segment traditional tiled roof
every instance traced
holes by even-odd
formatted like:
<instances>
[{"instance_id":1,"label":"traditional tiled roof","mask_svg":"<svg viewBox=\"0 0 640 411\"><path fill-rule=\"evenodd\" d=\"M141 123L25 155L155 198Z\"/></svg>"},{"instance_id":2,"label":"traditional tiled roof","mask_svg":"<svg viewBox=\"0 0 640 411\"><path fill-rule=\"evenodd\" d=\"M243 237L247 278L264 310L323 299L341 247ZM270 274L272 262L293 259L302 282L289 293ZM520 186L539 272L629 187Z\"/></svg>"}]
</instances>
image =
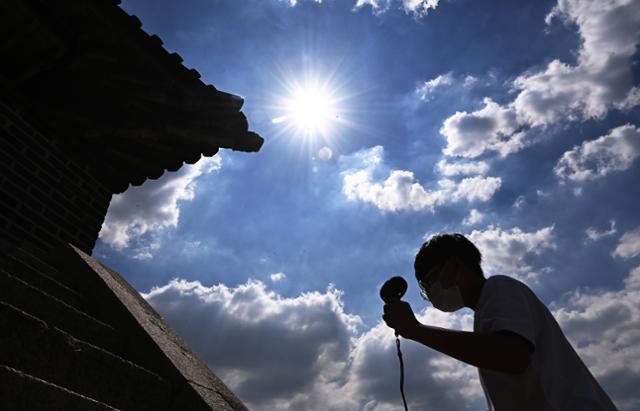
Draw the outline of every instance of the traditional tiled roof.
<instances>
[{"instance_id":1,"label":"traditional tiled roof","mask_svg":"<svg viewBox=\"0 0 640 411\"><path fill-rule=\"evenodd\" d=\"M137 17L129 15L118 6L119 1L91 0L40 1L36 0L5 0L0 3L0 81L17 95L24 110L40 121L40 126L56 137L64 148L86 163L97 178L115 193L123 192L130 184L140 185L148 178L157 179L166 170L175 171L184 163L194 163L203 156L213 156L221 147L244 151L259 151L264 139L249 130L246 118L241 111L244 99L204 84L196 70L186 68L178 54L166 52L158 36L145 34Z\"/></svg>"}]
</instances>

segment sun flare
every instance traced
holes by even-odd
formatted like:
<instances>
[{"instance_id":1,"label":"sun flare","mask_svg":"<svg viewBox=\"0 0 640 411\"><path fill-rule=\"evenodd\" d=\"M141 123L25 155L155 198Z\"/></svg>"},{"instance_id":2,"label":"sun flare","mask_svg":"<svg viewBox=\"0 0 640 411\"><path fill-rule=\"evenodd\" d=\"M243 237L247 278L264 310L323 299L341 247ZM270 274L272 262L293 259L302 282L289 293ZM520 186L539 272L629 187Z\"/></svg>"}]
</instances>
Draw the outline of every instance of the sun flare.
<instances>
[{"instance_id":1,"label":"sun flare","mask_svg":"<svg viewBox=\"0 0 640 411\"><path fill-rule=\"evenodd\" d=\"M303 83L292 83L287 89L287 96L282 98L277 108L282 115L272 119L272 123L276 124L283 123L287 131L292 131L296 134L309 138L324 137L330 137L333 126L340 121L340 114L339 99L335 90L328 85L317 81L307 81Z\"/></svg>"},{"instance_id":2,"label":"sun flare","mask_svg":"<svg viewBox=\"0 0 640 411\"><path fill-rule=\"evenodd\" d=\"M303 130L318 131L326 127L336 116L336 111L330 93L326 90L312 85L300 88L291 96L289 107L287 107L288 115L297 128Z\"/></svg>"}]
</instances>

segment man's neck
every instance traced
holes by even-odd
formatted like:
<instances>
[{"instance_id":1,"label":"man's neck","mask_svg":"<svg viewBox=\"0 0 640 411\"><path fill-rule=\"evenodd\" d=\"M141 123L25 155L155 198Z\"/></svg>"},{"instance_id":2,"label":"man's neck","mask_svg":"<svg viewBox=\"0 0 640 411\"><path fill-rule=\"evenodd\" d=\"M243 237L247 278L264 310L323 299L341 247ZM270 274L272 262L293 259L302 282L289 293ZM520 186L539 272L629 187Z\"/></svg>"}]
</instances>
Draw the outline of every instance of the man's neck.
<instances>
[{"instance_id":1,"label":"man's neck","mask_svg":"<svg viewBox=\"0 0 640 411\"><path fill-rule=\"evenodd\" d=\"M475 311L483 288L486 281L487 280L483 277L475 284L473 288L470 288L468 293L465 299L465 305Z\"/></svg>"}]
</instances>

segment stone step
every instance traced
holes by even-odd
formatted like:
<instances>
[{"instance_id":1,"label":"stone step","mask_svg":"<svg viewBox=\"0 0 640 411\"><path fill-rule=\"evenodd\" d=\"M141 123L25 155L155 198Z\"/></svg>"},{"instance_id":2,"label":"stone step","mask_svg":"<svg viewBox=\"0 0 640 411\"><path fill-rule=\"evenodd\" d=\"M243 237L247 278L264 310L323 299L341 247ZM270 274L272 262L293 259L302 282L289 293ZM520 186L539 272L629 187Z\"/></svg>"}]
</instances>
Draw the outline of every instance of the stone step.
<instances>
[{"instance_id":1,"label":"stone step","mask_svg":"<svg viewBox=\"0 0 640 411\"><path fill-rule=\"evenodd\" d=\"M56 385L6 366L0 365L0 403L4 410L22 411L45 410L88 411L115 411L116 409L87 397L78 394Z\"/></svg>"},{"instance_id":2,"label":"stone step","mask_svg":"<svg viewBox=\"0 0 640 411\"><path fill-rule=\"evenodd\" d=\"M58 299L32 286L18 278L0 269L0 300L16 307L46 322L50 325L66 332L79 339L100 347L117 354L122 352L124 344L123 338L113 327L86 314Z\"/></svg>"},{"instance_id":3,"label":"stone step","mask_svg":"<svg viewBox=\"0 0 640 411\"><path fill-rule=\"evenodd\" d=\"M156 374L99 348L74 338L65 332L49 326L43 321L8 304L0 303L0 363L7 366L106 404L118 409L135 410L168 410L171 386Z\"/></svg>"},{"instance_id":4,"label":"stone step","mask_svg":"<svg viewBox=\"0 0 640 411\"><path fill-rule=\"evenodd\" d=\"M0 267L4 268L7 272L17 277L48 294L70 305L82 310L84 305L82 296L75 291L56 279L61 274L53 275L56 269L41 262L35 258L28 255L16 255L19 250L13 250L11 254L2 256L2 263Z\"/></svg>"},{"instance_id":5,"label":"stone step","mask_svg":"<svg viewBox=\"0 0 640 411\"><path fill-rule=\"evenodd\" d=\"M25 243L20 246L13 246L7 254L13 255L20 260L28 262L39 271L74 290L75 278L57 269L56 263L50 253L47 253L28 243Z\"/></svg>"}]
</instances>

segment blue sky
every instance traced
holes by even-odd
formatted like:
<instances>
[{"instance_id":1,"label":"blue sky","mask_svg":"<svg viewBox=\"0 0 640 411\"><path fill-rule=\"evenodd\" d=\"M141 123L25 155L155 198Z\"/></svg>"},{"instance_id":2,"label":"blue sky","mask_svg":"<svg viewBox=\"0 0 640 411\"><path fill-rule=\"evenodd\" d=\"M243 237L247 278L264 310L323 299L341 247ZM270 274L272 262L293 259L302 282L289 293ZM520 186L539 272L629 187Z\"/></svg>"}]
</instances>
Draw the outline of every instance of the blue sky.
<instances>
[{"instance_id":1,"label":"blue sky","mask_svg":"<svg viewBox=\"0 0 640 411\"><path fill-rule=\"evenodd\" d=\"M183 2L128 0L121 7L142 19L144 31L161 36L167 50L180 53L186 66L198 69L204 82L243 97L250 128L266 138L261 152L248 154L226 151L114 197L93 254L124 275L252 409L400 410L393 332L380 323L381 307L377 289L389 276L399 274L411 281L414 254L426 237L437 232L462 232L482 250L486 275L506 274L526 282L553 311L570 340L621 410L640 408L635 388L640 381L640 217L637 211L640 144L640 73L637 47L640 42L640 1L618 0L605 3L575 0L544 1L398 0L192 0ZM484 409L476 370L411 342L406 342L407 396L414 409ZM283 106L296 87L319 83L334 103L321 128L306 130L295 127L296 114ZM406 298L426 323L470 330L473 312L439 313L422 301L412 281Z\"/></svg>"}]
</instances>

